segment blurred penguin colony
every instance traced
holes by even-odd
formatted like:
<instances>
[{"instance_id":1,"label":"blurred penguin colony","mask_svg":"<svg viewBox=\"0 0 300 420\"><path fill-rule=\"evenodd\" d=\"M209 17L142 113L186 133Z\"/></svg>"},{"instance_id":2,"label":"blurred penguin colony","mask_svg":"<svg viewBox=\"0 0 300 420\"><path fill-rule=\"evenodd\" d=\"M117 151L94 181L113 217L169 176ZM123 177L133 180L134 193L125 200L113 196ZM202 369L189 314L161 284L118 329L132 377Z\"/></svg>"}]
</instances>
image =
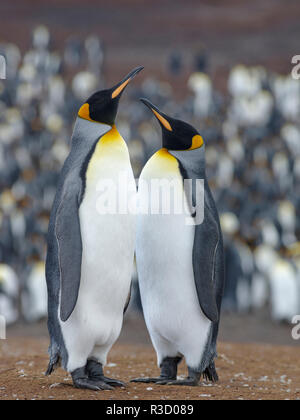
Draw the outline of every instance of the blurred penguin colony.
<instances>
[{"instance_id":1,"label":"blurred penguin colony","mask_svg":"<svg viewBox=\"0 0 300 420\"><path fill-rule=\"evenodd\" d=\"M130 139L129 149L136 178L149 156L161 147L159 130L137 99L142 96L148 97L166 113L190 122L199 129L205 140L208 178L220 212L226 250L226 286L223 310L233 312L263 310L276 321L291 321L293 316L300 313L300 164L300 83L293 78L272 73L261 67L236 66L230 71L226 96L216 91L206 70L206 56L200 54L195 59L195 65L188 82L185 100L178 103L174 102L171 85L166 81L146 79L140 87L133 87L123 96L118 118L118 126L125 139ZM0 45L0 53L7 58L7 79L0 81L0 314L5 316L8 324L23 318L30 323L46 316L47 296L44 269L48 220L56 188L59 172L68 153L72 127L77 111L84 100L92 93L105 85L103 74L104 50L98 38L92 35L83 42L73 39L67 41L61 54L52 50L49 31L43 26L34 29L31 49L22 56L17 46L10 44ZM184 63L178 52L171 54L168 64L169 76L177 77Z\"/></svg>"}]
</instances>

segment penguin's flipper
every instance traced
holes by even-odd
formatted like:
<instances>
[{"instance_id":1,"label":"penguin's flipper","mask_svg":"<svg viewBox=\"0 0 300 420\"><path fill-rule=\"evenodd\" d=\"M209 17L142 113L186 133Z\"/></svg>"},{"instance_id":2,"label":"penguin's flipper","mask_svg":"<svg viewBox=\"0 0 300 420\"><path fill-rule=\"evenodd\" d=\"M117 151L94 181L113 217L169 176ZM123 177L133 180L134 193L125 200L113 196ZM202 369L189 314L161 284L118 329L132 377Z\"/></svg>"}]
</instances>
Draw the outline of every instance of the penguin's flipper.
<instances>
[{"instance_id":1,"label":"penguin's flipper","mask_svg":"<svg viewBox=\"0 0 300 420\"><path fill-rule=\"evenodd\" d=\"M81 191L80 183L71 182L66 185L65 192L62 197L60 205L57 213L56 222L56 234L58 245L61 287L60 317L63 322L67 321L73 311L77 301L80 283L82 254L82 244L79 215L79 199Z\"/></svg>"},{"instance_id":2,"label":"penguin's flipper","mask_svg":"<svg viewBox=\"0 0 300 420\"><path fill-rule=\"evenodd\" d=\"M202 310L209 320L215 323L219 321L219 313L217 303L216 287L215 270L217 250L220 243L220 229L214 213L211 209L207 198L207 194L205 194L204 207L204 218L203 223L195 225L195 234L193 250L193 266L196 289L200 305Z\"/></svg>"}]
</instances>

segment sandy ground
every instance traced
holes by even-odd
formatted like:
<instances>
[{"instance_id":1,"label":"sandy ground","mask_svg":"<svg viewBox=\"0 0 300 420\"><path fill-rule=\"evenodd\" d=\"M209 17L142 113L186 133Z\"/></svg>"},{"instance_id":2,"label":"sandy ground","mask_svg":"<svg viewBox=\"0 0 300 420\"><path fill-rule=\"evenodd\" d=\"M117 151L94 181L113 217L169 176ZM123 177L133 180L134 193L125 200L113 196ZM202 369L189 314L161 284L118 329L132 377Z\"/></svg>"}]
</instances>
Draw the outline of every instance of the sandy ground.
<instances>
[{"instance_id":1,"label":"sandy ground","mask_svg":"<svg viewBox=\"0 0 300 420\"><path fill-rule=\"evenodd\" d=\"M47 352L48 340L44 334L44 325L40 327L39 337L35 337L31 334L26 338L22 337L21 330L14 330L10 332L6 341L0 341L0 400L11 399L63 399L146 400L153 399L158 400L181 399L185 400L202 399L252 399L293 400L300 399L300 369L299 346L286 346L270 344L258 344L219 342L219 357L216 364L220 380L217 384L203 383L196 387L160 386L152 384L141 384L129 383L130 379L141 375L154 376L159 373L156 364L155 354L150 344L142 324L130 321L125 322L125 327L119 340L111 351L105 373L109 376L123 380L127 383L126 388L109 391L96 392L74 389L69 375L59 368L50 378L44 376L48 361ZM186 366L182 364L179 371L179 375L186 375ZM224 326L221 331L221 338L226 332ZM23 335L27 334L27 330L23 328Z\"/></svg>"}]
</instances>

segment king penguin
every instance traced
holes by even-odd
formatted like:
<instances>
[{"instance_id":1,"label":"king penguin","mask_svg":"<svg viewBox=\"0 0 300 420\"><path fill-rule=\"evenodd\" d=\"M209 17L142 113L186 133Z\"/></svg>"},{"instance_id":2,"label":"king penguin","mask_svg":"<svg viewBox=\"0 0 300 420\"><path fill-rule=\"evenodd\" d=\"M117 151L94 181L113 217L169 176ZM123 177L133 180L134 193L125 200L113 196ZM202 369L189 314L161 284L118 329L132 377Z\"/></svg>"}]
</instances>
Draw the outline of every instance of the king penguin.
<instances>
[{"instance_id":1,"label":"king penguin","mask_svg":"<svg viewBox=\"0 0 300 420\"><path fill-rule=\"evenodd\" d=\"M143 67L138 67L126 76L122 81L112 88L95 93L79 109L72 136L71 149L62 169L50 218L48 234L48 249L46 263L46 275L48 290L48 327L51 341L49 349L50 361L46 374L50 374L59 364L72 375L74 386L98 391L111 389L115 386L123 386L122 382L105 377L103 373L103 367L106 363L107 355L120 333L125 309L130 292L131 279L134 257L135 235L135 216L129 212L120 213L106 212L98 208L103 186L107 180L117 187L120 177L126 178L130 188L135 183L126 143L114 125L120 97L125 87ZM128 188L128 200L132 199L132 191Z\"/></svg>"},{"instance_id":2,"label":"king penguin","mask_svg":"<svg viewBox=\"0 0 300 420\"><path fill-rule=\"evenodd\" d=\"M205 148L203 139L196 129L182 121L168 117L146 99L142 99L143 103L150 108L156 117L162 129L162 148L149 159L140 175L138 191L138 209L136 255L137 266L143 311L147 327L155 350L161 372L160 377L132 379L136 382L194 386L198 384L202 375L208 380L217 381L218 377L215 367L216 348L224 281L224 268L223 241L217 209L207 181L205 170ZM165 185L166 181L171 183L174 194L174 203L180 198L184 203L181 212L179 207L166 213L161 202L154 201L162 196L162 201L172 200L171 194L164 197L164 190L155 193L155 185ZM184 356L188 367L188 376L184 379L177 379L177 366Z\"/></svg>"}]
</instances>

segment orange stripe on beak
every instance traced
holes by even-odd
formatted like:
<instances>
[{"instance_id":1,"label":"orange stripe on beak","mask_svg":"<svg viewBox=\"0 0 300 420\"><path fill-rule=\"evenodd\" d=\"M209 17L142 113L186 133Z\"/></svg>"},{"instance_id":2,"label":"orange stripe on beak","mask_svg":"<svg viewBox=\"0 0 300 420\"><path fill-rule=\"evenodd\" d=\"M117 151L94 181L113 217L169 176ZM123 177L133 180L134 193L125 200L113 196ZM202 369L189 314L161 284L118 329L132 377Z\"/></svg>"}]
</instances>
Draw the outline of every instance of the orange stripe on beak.
<instances>
[{"instance_id":1,"label":"orange stripe on beak","mask_svg":"<svg viewBox=\"0 0 300 420\"><path fill-rule=\"evenodd\" d=\"M113 99L119 95L124 89L130 81L132 79L130 78L128 79L124 82L117 88L113 91L112 95L112 99Z\"/></svg>"},{"instance_id":2,"label":"orange stripe on beak","mask_svg":"<svg viewBox=\"0 0 300 420\"><path fill-rule=\"evenodd\" d=\"M157 118L167 130L172 131L172 128L169 122L156 111L152 108L151 109L153 113L154 113Z\"/></svg>"}]
</instances>

